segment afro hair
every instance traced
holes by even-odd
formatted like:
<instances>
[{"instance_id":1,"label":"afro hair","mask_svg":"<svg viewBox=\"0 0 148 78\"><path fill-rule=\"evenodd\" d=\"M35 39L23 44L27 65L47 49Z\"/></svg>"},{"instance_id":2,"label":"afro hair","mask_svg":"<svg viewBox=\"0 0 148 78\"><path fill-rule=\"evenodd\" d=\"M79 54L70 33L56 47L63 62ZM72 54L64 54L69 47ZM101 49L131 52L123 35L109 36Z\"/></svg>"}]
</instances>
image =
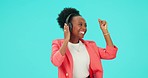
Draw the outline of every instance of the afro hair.
<instances>
[{"instance_id":1,"label":"afro hair","mask_svg":"<svg viewBox=\"0 0 148 78\"><path fill-rule=\"evenodd\" d=\"M59 25L60 25L60 28L64 29L64 24L66 20L66 19L70 14L74 13L76 17L77 16L82 16L80 15L78 10L74 8L64 8L58 16L57 20ZM71 18L72 18L72 17L71 16Z\"/></svg>"}]
</instances>

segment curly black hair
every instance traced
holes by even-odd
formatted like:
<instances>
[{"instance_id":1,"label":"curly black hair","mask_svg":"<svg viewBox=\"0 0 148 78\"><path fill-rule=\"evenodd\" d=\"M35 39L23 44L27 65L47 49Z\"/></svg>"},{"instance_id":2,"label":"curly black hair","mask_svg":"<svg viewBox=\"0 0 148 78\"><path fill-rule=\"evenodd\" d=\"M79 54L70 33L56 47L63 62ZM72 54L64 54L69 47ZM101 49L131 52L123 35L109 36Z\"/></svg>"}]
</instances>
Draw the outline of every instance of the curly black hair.
<instances>
[{"instance_id":1,"label":"curly black hair","mask_svg":"<svg viewBox=\"0 0 148 78\"><path fill-rule=\"evenodd\" d=\"M82 16L80 15L78 10L74 8L64 8L58 16L57 20L59 25L60 25L60 28L64 29L64 23L66 22L66 18L71 14L74 13L75 15L73 16ZM71 19L73 17L72 15Z\"/></svg>"}]
</instances>

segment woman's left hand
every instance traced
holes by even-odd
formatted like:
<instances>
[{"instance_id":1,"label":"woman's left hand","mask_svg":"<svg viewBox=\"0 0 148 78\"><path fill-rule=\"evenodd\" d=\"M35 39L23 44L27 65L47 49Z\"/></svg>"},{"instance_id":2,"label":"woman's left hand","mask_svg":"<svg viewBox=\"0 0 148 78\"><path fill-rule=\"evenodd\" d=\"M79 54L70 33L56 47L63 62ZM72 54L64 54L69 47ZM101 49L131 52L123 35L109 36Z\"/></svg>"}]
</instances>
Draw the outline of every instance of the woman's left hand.
<instances>
[{"instance_id":1,"label":"woman's left hand","mask_svg":"<svg viewBox=\"0 0 148 78\"><path fill-rule=\"evenodd\" d=\"M107 45L110 46L114 47L112 46L114 46L111 38L107 29L107 22L104 20L98 19L98 21L100 25L100 27L104 35L105 40Z\"/></svg>"},{"instance_id":2,"label":"woman's left hand","mask_svg":"<svg viewBox=\"0 0 148 78\"><path fill-rule=\"evenodd\" d=\"M102 30L107 29L107 22L104 20L98 19L98 21L100 25L100 27Z\"/></svg>"},{"instance_id":3,"label":"woman's left hand","mask_svg":"<svg viewBox=\"0 0 148 78\"><path fill-rule=\"evenodd\" d=\"M100 25L100 27L103 33L107 33L108 32L107 29L107 22L104 20L98 19L98 21Z\"/></svg>"}]
</instances>

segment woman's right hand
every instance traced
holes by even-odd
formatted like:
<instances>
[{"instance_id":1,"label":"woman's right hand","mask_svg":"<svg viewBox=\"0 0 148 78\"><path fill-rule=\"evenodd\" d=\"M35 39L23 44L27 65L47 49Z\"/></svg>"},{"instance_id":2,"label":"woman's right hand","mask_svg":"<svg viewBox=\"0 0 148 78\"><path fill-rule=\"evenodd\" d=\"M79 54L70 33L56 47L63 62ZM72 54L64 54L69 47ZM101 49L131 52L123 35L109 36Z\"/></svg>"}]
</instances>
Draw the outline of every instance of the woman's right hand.
<instances>
[{"instance_id":1,"label":"woman's right hand","mask_svg":"<svg viewBox=\"0 0 148 78\"><path fill-rule=\"evenodd\" d=\"M69 41L70 39L70 34L69 27L65 22L64 27L64 40Z\"/></svg>"}]
</instances>

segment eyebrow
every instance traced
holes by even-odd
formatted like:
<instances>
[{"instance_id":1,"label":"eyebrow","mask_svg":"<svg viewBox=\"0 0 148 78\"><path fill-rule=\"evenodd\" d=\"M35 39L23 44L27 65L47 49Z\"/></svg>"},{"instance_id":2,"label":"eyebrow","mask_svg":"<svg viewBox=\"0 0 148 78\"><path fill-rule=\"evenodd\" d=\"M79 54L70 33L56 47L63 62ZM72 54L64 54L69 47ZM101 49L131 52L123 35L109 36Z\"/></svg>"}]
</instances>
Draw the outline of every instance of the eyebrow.
<instances>
[{"instance_id":1,"label":"eyebrow","mask_svg":"<svg viewBox=\"0 0 148 78\"><path fill-rule=\"evenodd\" d=\"M82 23L84 22L78 21L78 23ZM85 23L86 25L86 22Z\"/></svg>"}]
</instances>

